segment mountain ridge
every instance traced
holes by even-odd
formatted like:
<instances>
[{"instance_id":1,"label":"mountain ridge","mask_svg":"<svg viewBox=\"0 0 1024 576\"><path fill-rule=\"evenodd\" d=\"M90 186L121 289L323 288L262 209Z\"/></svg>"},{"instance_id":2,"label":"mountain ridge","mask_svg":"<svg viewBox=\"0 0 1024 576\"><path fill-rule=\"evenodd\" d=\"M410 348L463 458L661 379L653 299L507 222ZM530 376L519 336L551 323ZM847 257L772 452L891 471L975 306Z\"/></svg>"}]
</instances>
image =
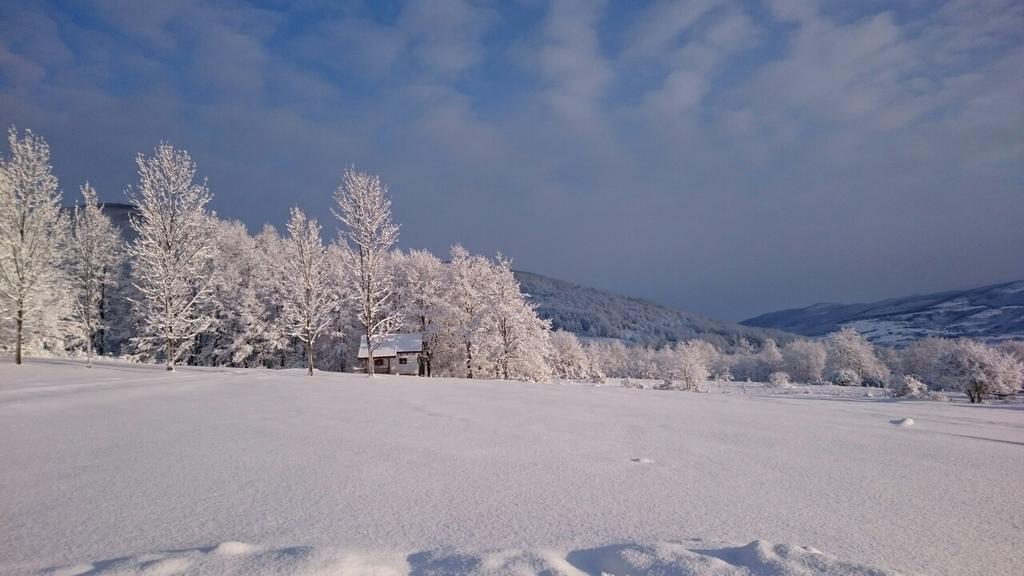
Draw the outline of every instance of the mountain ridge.
<instances>
[{"instance_id":1,"label":"mountain ridge","mask_svg":"<svg viewBox=\"0 0 1024 576\"><path fill-rule=\"evenodd\" d=\"M810 337L822 336L847 326L853 327L874 343L901 345L930 336L953 338L966 337L989 341L1024 338L1024 279L963 290L953 290L891 298L873 302L849 304L818 303L807 307L781 310L760 315L740 322L744 326L775 328Z\"/></svg>"}]
</instances>

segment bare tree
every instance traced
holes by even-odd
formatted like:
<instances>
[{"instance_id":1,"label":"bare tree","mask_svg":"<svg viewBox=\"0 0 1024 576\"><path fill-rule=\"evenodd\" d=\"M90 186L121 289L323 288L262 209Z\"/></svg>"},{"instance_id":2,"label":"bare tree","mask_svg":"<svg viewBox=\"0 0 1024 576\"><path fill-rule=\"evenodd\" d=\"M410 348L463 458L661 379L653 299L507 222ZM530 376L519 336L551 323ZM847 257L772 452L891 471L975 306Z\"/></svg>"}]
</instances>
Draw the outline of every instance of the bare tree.
<instances>
[{"instance_id":1,"label":"bare tree","mask_svg":"<svg viewBox=\"0 0 1024 576\"><path fill-rule=\"evenodd\" d=\"M15 364L21 364L25 320L47 304L43 294L60 274L61 249L66 227L66 220L60 211L61 197L57 179L52 172L49 147L44 139L26 130L23 138L19 138L17 130L12 126L7 134L12 156L0 163L0 297L9 301L7 305L13 313L16 325L15 346Z\"/></svg>"},{"instance_id":2,"label":"bare tree","mask_svg":"<svg viewBox=\"0 0 1024 576\"><path fill-rule=\"evenodd\" d=\"M306 345L308 374L313 376L315 340L331 325L331 315L337 306L336 291L331 287L332 272L326 249L322 243L320 226L315 219L308 219L300 209L292 208L287 228L289 235L283 242L284 258L280 272L283 300L283 312L285 323L290 335L298 338Z\"/></svg>"},{"instance_id":3,"label":"bare tree","mask_svg":"<svg viewBox=\"0 0 1024 576\"><path fill-rule=\"evenodd\" d=\"M167 370L173 370L178 351L176 345L193 338L209 326L211 319L204 306L210 300L216 230L212 215L205 210L211 196L205 181L195 182L196 166L186 151L180 151L167 144L162 144L155 149L152 157L138 156L139 186L132 199L138 206L139 214L131 217L131 225L138 237L128 251L134 258L135 285L143 297L137 304L141 307L143 333L138 340L143 345L163 344Z\"/></svg>"},{"instance_id":4,"label":"bare tree","mask_svg":"<svg viewBox=\"0 0 1024 576\"><path fill-rule=\"evenodd\" d=\"M368 375L372 376L374 372L374 352L379 344L379 337L395 330L401 323L401 317L392 304L394 285L393 272L388 264L388 254L398 239L399 227L391 221L390 201L387 196L387 189L378 176L366 174L351 168L344 172L342 184L334 194L338 207L334 214L346 226L342 237L350 252L346 262L350 273L354 279L353 297L357 302L359 320L363 327L368 350L367 367Z\"/></svg>"},{"instance_id":5,"label":"bare tree","mask_svg":"<svg viewBox=\"0 0 1024 576\"><path fill-rule=\"evenodd\" d=\"M84 205L76 205L73 213L68 252L68 268L75 291L75 298L73 316L83 332L88 367L92 366L93 340L103 325L101 313L105 289L112 284L113 275L120 258L120 235L108 216L104 214L94 189L87 183L81 187Z\"/></svg>"}]
</instances>

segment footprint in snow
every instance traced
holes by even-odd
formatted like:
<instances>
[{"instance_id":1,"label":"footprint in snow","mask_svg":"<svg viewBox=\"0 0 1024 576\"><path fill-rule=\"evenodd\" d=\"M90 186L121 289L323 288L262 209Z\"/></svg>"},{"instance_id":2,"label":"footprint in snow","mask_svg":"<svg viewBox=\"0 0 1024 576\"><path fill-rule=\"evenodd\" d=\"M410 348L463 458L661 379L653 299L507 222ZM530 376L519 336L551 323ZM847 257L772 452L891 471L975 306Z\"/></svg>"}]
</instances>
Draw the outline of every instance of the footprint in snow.
<instances>
[{"instance_id":1,"label":"footprint in snow","mask_svg":"<svg viewBox=\"0 0 1024 576\"><path fill-rule=\"evenodd\" d=\"M891 420L890 423L899 427L904 427L904 428L908 427L913 426L915 422L912 418L902 418L904 419Z\"/></svg>"},{"instance_id":2,"label":"footprint in snow","mask_svg":"<svg viewBox=\"0 0 1024 576\"><path fill-rule=\"evenodd\" d=\"M631 462L635 463L644 464L653 464L654 462L655 461L647 458L640 457L636 457L638 458L633 458L632 457Z\"/></svg>"}]
</instances>

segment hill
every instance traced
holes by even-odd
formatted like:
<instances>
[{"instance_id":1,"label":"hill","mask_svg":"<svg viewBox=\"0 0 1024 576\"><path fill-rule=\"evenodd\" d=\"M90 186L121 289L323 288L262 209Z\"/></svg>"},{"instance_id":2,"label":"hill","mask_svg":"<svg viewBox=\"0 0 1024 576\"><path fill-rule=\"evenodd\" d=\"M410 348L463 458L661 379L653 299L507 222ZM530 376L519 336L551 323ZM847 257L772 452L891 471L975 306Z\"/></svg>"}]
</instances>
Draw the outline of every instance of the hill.
<instances>
[{"instance_id":1,"label":"hill","mask_svg":"<svg viewBox=\"0 0 1024 576\"><path fill-rule=\"evenodd\" d=\"M825 303L802 308L773 312L745 320L741 324L748 326L780 329L807 336L821 336L850 325L877 344L902 345L931 335L952 338L966 337L989 341L1012 339L1024 339L1024 280L972 289L890 299L877 302L848 305Z\"/></svg>"},{"instance_id":2,"label":"hill","mask_svg":"<svg viewBox=\"0 0 1024 576\"><path fill-rule=\"evenodd\" d=\"M707 318L641 299L624 296L524 271L516 271L515 275L523 291L536 306L541 317L552 320L553 328L572 332L582 338L604 338L621 340L627 343L656 346L695 338L709 341L720 347L733 345L743 339L759 344L770 337L780 343L791 341L795 335L781 331L747 326Z\"/></svg>"}]
</instances>

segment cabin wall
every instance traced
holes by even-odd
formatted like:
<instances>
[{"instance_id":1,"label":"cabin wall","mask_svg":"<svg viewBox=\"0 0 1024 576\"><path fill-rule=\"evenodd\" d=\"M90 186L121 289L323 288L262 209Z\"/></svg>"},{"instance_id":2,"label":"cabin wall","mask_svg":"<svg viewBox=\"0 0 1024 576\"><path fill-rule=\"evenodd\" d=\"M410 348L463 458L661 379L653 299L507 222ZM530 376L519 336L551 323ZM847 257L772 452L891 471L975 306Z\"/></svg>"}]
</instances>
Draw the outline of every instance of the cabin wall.
<instances>
[{"instance_id":1,"label":"cabin wall","mask_svg":"<svg viewBox=\"0 0 1024 576\"><path fill-rule=\"evenodd\" d=\"M419 353L412 353L401 353L397 356L381 357L375 357L374 361L381 360L380 364L375 363L374 374L410 375L415 376L419 374ZM363 358L358 360L358 365L361 372L366 373L368 359ZM404 359L405 363L401 363Z\"/></svg>"}]
</instances>

